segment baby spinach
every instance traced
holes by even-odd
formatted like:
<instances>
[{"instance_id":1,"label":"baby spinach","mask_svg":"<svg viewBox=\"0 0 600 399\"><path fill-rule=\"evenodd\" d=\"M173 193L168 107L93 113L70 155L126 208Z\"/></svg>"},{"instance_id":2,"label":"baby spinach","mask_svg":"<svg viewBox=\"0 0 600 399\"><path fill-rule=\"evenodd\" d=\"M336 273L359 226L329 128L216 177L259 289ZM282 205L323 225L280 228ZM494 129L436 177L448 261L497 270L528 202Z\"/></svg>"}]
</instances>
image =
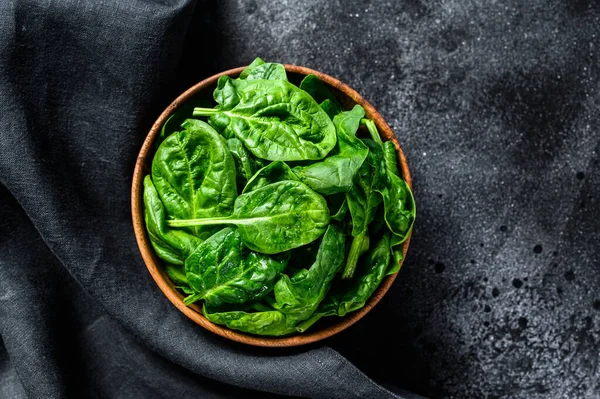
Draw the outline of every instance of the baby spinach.
<instances>
[{"instance_id":1,"label":"baby spinach","mask_svg":"<svg viewBox=\"0 0 600 399\"><path fill-rule=\"evenodd\" d=\"M361 120L364 116L364 109L357 104L351 111L342 112L334 117L333 122L336 128L337 140L336 155L332 155L321 161L308 166L298 166L293 169L294 174L303 182L316 191L325 195L348 191L352 187L354 177L368 155L368 148L362 141L355 136Z\"/></svg>"},{"instance_id":2,"label":"baby spinach","mask_svg":"<svg viewBox=\"0 0 600 399\"><path fill-rule=\"evenodd\" d=\"M383 159L383 154L380 146L371 140L363 140L369 149L368 157L359 170L355 178L354 184L346 194L349 209L352 220L352 233L353 239L347 259L346 266L341 278L349 279L353 276L359 257L366 251L365 247L368 247L369 242L368 233L368 227L375 218L377 208L382 201L382 197L378 191L383 184L385 173L385 167Z\"/></svg>"},{"instance_id":3,"label":"baby spinach","mask_svg":"<svg viewBox=\"0 0 600 399\"><path fill-rule=\"evenodd\" d=\"M391 255L390 246L390 234L386 233L369 253L365 260L365 265L366 273L359 278L350 288L349 290L338 296L331 296L336 299L337 305L336 315L343 316L352 311L362 308L380 284L386 274L390 260Z\"/></svg>"},{"instance_id":4,"label":"baby spinach","mask_svg":"<svg viewBox=\"0 0 600 399\"><path fill-rule=\"evenodd\" d=\"M329 99L327 99L320 103L321 108L326 112L326 113L330 118L333 122L334 117L340 113L343 112L343 109L336 106L334 102Z\"/></svg>"},{"instance_id":5,"label":"baby spinach","mask_svg":"<svg viewBox=\"0 0 600 399\"><path fill-rule=\"evenodd\" d=\"M223 75L219 80L214 99L219 103L217 108L196 108L193 116L210 116L210 123L226 137L237 136L253 154L260 158L274 161L317 160L324 158L336 144L335 128L329 117L312 97L289 82L281 80L234 80Z\"/></svg>"},{"instance_id":6,"label":"baby spinach","mask_svg":"<svg viewBox=\"0 0 600 399\"><path fill-rule=\"evenodd\" d=\"M143 196L146 228L152 245L157 255L162 259L169 263L177 265L183 265L186 259L202 241L197 237L184 231L168 228L166 221L166 215L164 207L149 175L144 178L144 191Z\"/></svg>"},{"instance_id":7,"label":"baby spinach","mask_svg":"<svg viewBox=\"0 0 600 399\"><path fill-rule=\"evenodd\" d=\"M339 271L344 259L344 251L345 237L340 228L330 225L323 237L314 263L308 270L304 269L295 273L291 278L284 273L274 287L275 301L273 307L285 314L290 318L301 321L310 318L325 296L335 275Z\"/></svg>"},{"instance_id":8,"label":"baby spinach","mask_svg":"<svg viewBox=\"0 0 600 399\"><path fill-rule=\"evenodd\" d=\"M245 68L239 75L239 79L244 79L249 75L251 71L257 67L266 63L261 57L256 57L252 62L252 63Z\"/></svg>"},{"instance_id":9,"label":"baby spinach","mask_svg":"<svg viewBox=\"0 0 600 399\"><path fill-rule=\"evenodd\" d=\"M211 313L205 307L203 310L204 316L213 323L225 325L229 328L252 334L260 335L279 336L287 335L296 332L295 320L291 320L284 314L276 310L253 312L250 313L242 311L219 312Z\"/></svg>"},{"instance_id":10,"label":"baby spinach","mask_svg":"<svg viewBox=\"0 0 600 399\"><path fill-rule=\"evenodd\" d=\"M334 214L331 215L331 219L336 221L339 222L343 221L348 211L348 203L346 198L344 198Z\"/></svg>"},{"instance_id":11,"label":"baby spinach","mask_svg":"<svg viewBox=\"0 0 600 399\"><path fill-rule=\"evenodd\" d=\"M165 270L167 274L172 281L179 286L189 287L189 282L187 279L184 266L180 265L169 265L169 264L165 266Z\"/></svg>"},{"instance_id":12,"label":"baby spinach","mask_svg":"<svg viewBox=\"0 0 600 399\"><path fill-rule=\"evenodd\" d=\"M300 88L305 91L315 99L319 103L328 102L332 108L338 110L336 114L340 112L344 109L339 101L325 83L321 81L318 77L313 74L309 74L301 81Z\"/></svg>"},{"instance_id":13,"label":"baby spinach","mask_svg":"<svg viewBox=\"0 0 600 399\"><path fill-rule=\"evenodd\" d=\"M243 189L246 184L255 173L264 166L264 161L254 157L248 152L239 139L235 138L231 138L226 141L228 149L233 157L236 169L236 184L238 191Z\"/></svg>"},{"instance_id":14,"label":"baby spinach","mask_svg":"<svg viewBox=\"0 0 600 399\"><path fill-rule=\"evenodd\" d=\"M183 124L184 129L169 136L159 147L152 162L152 180L165 207L168 219L193 219L197 218L230 215L237 193L235 179L235 164L224 139L208 124L199 120L187 119ZM198 226L194 226L188 231L199 237L206 238L213 232L204 230Z\"/></svg>"},{"instance_id":15,"label":"baby spinach","mask_svg":"<svg viewBox=\"0 0 600 399\"><path fill-rule=\"evenodd\" d=\"M190 287L196 292L185 299L184 303L189 304L201 299L209 306L218 306L224 303L240 304L259 299L271 291L275 283L275 279L286 267L288 260L289 254L283 254L276 257L271 257L249 251L244 245L237 228L227 227L216 233L197 247L194 253L189 256L185 263L186 276Z\"/></svg>"},{"instance_id":16,"label":"baby spinach","mask_svg":"<svg viewBox=\"0 0 600 399\"><path fill-rule=\"evenodd\" d=\"M177 289L187 295L185 304L202 301L203 313L208 320L249 334L281 336L304 332L325 316L343 316L364 306L386 276L398 272L403 255L403 245L414 224L416 206L412 192L400 173L396 148L393 142L382 140L374 121L366 118L364 109L358 105L346 111L330 87L313 75L306 76L298 87L289 82L284 66L257 58L235 79L225 76L220 77L213 94L216 105L204 104L194 99L180 106L161 128L150 176L144 179L144 212L147 232L155 252L165 263L165 271ZM359 129L362 123L370 137L364 139ZM209 124L193 118L208 117Z\"/></svg>"},{"instance_id":17,"label":"baby spinach","mask_svg":"<svg viewBox=\"0 0 600 399\"><path fill-rule=\"evenodd\" d=\"M181 130L183 122L187 119L192 117L194 108L210 106L210 102L205 100L191 100L179 106L176 110L167 120L162 126L160 135L156 142L158 146L165 139L172 134Z\"/></svg>"},{"instance_id":18,"label":"baby spinach","mask_svg":"<svg viewBox=\"0 0 600 399\"><path fill-rule=\"evenodd\" d=\"M214 225L229 224L237 225L243 242L251 249L258 252L268 254L280 253L309 243L315 240L323 234L329 223L330 216L326 201L302 182L286 180L268 185L241 195L236 199L232 216L224 217L183 220L169 220L168 224L173 227Z\"/></svg>"},{"instance_id":19,"label":"baby spinach","mask_svg":"<svg viewBox=\"0 0 600 399\"><path fill-rule=\"evenodd\" d=\"M337 287L337 291L330 294L315 313L312 319L300 326L305 330L320 318L324 316L332 316L330 315L344 316L348 313L359 309L363 307L374 292L379 286L386 274L391 257L390 244L390 234L388 231L379 241L364 259L364 274L358 279L348 283L342 284Z\"/></svg>"},{"instance_id":20,"label":"baby spinach","mask_svg":"<svg viewBox=\"0 0 600 399\"><path fill-rule=\"evenodd\" d=\"M281 80L288 81L284 66L282 64L274 63L265 63L261 58L257 58L246 68L242 71L239 78L249 80L256 80L260 79L267 80Z\"/></svg>"},{"instance_id":21,"label":"baby spinach","mask_svg":"<svg viewBox=\"0 0 600 399\"><path fill-rule=\"evenodd\" d=\"M389 228L396 237L393 241L397 245L405 241L414 222L416 209L412 193L406 182L399 176L397 165L397 155L394 144L390 141L383 143L379 139L378 143L382 150L385 172L383 182L376 190L380 193L383 199L385 214L385 220ZM379 137L374 121L368 120L366 124L369 131L373 137Z\"/></svg>"},{"instance_id":22,"label":"baby spinach","mask_svg":"<svg viewBox=\"0 0 600 399\"><path fill-rule=\"evenodd\" d=\"M285 180L298 180L297 176L292 171L287 164L281 161L274 161L257 172L248 182L244 188L242 193L247 193L249 192L273 183Z\"/></svg>"}]
</instances>

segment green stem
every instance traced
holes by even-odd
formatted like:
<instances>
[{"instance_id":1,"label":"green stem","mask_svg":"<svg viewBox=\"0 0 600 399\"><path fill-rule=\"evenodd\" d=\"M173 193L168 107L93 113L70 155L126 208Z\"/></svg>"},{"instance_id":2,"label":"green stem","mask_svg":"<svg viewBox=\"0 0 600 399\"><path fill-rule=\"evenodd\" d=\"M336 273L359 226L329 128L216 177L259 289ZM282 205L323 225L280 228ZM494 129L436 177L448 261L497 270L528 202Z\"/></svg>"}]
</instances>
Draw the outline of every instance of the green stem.
<instances>
[{"instance_id":1,"label":"green stem","mask_svg":"<svg viewBox=\"0 0 600 399\"><path fill-rule=\"evenodd\" d=\"M220 112L220 110L212 108L205 108L196 107L193 111L193 116L197 117L198 116L211 116L216 114Z\"/></svg>"},{"instance_id":2,"label":"green stem","mask_svg":"<svg viewBox=\"0 0 600 399\"><path fill-rule=\"evenodd\" d=\"M190 219L167 220L167 225L171 227L175 227L198 226L207 225L230 224L235 224L231 218L227 217L219 217L215 218Z\"/></svg>"},{"instance_id":3,"label":"green stem","mask_svg":"<svg viewBox=\"0 0 600 399\"><path fill-rule=\"evenodd\" d=\"M296 330L301 333L303 333L314 324L324 316L324 314L322 313L317 313L319 314L315 314L310 318L302 322L297 325Z\"/></svg>"},{"instance_id":4,"label":"green stem","mask_svg":"<svg viewBox=\"0 0 600 399\"><path fill-rule=\"evenodd\" d=\"M368 248L369 242L369 238L366 231L354 237L349 251L346 265L342 275L342 279L350 279L353 277L357 264L359 258Z\"/></svg>"},{"instance_id":5,"label":"green stem","mask_svg":"<svg viewBox=\"0 0 600 399\"><path fill-rule=\"evenodd\" d=\"M379 144L383 144L377 128L373 120L364 118L360 120L362 125L363 123L367 128L373 140Z\"/></svg>"},{"instance_id":6,"label":"green stem","mask_svg":"<svg viewBox=\"0 0 600 399\"><path fill-rule=\"evenodd\" d=\"M201 294L197 293L186 297L185 299L184 297L184 304L187 306L203 298L203 295Z\"/></svg>"}]
</instances>

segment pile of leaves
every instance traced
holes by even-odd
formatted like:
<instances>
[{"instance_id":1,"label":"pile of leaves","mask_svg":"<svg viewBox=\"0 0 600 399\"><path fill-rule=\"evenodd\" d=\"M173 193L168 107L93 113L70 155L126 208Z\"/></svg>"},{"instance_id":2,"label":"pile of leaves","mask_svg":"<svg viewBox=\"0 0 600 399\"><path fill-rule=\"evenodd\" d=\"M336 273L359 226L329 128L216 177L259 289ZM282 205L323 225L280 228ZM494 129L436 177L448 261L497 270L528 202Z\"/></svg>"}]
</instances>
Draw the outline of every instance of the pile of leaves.
<instances>
[{"instance_id":1,"label":"pile of leaves","mask_svg":"<svg viewBox=\"0 0 600 399\"><path fill-rule=\"evenodd\" d=\"M396 148L391 141L382 142L374 121L365 118L364 109L358 105L346 111L326 85L313 75L306 76L298 87L288 81L284 66L257 59L235 79L222 75L214 92L214 109L199 101L190 101L178 109L162 127L150 175L144 178L144 199L146 228L155 252L165 263L166 272L179 290L186 294L186 305L203 300L203 313L212 322L252 334L278 336L304 332L323 316L343 316L364 306L385 276L398 271L402 253L401 243L407 239L415 218L415 205L412 193L398 172Z\"/></svg>"}]
</instances>

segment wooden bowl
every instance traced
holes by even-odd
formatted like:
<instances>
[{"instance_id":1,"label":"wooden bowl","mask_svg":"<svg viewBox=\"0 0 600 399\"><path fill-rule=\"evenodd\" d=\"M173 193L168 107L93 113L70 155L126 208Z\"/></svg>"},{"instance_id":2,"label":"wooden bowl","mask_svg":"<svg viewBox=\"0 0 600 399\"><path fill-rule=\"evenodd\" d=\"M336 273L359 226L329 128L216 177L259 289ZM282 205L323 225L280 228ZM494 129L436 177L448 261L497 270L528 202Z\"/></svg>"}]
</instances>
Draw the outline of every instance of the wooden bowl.
<instances>
[{"instance_id":1,"label":"wooden bowl","mask_svg":"<svg viewBox=\"0 0 600 399\"><path fill-rule=\"evenodd\" d=\"M182 312L196 323L214 333L240 343L265 347L290 347L312 343L335 335L358 321L374 307L386 293L396 278L397 273L386 277L364 307L341 318L330 317L329 323L318 322L309 332L288 337L267 337L245 334L211 322L202 315L201 305L195 304L186 307L183 302L184 296L178 292L166 273L164 268L153 250L145 228L143 209L143 177L151 172L151 164L155 149L153 144L164 123L180 105L193 98L203 98L212 99L212 94L219 77L223 75L237 77L244 67L240 67L219 73L200 82L183 93L165 109L153 125L143 144L135 165L132 187L132 212L134 231L143 259L151 275L165 296ZM374 120L384 140L392 140L397 148L402 175L412 190L411 177L405 156L396 137L389 126L374 108L354 90L345 84L327 75L308 68L285 64L285 68L291 82L298 82L306 75L313 74L329 85L344 107L349 110L354 104L359 104L365 109L366 117ZM403 253L405 258L409 246L410 236L403 245Z\"/></svg>"}]
</instances>

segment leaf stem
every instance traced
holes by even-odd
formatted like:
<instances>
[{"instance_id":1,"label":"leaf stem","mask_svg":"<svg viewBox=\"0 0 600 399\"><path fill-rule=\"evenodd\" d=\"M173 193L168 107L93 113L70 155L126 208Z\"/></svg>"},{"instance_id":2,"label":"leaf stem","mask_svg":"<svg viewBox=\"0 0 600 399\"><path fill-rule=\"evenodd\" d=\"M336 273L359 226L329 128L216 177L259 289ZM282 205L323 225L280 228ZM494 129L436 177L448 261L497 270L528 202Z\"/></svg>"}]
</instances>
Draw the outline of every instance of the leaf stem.
<instances>
[{"instance_id":1,"label":"leaf stem","mask_svg":"<svg viewBox=\"0 0 600 399\"><path fill-rule=\"evenodd\" d=\"M296 330L301 333L303 333L314 324L324 316L324 313L316 313L318 314L314 314L311 318L302 322L297 325Z\"/></svg>"},{"instance_id":2,"label":"leaf stem","mask_svg":"<svg viewBox=\"0 0 600 399\"><path fill-rule=\"evenodd\" d=\"M220 110L212 108L205 108L196 107L193 111L193 116L209 116L214 115L220 112Z\"/></svg>"},{"instance_id":3,"label":"leaf stem","mask_svg":"<svg viewBox=\"0 0 600 399\"><path fill-rule=\"evenodd\" d=\"M364 232L354 237L349 251L346 265L342 275L342 279L350 279L353 277L357 264L359 258L368 248L368 240L369 238L365 230Z\"/></svg>"},{"instance_id":4,"label":"leaf stem","mask_svg":"<svg viewBox=\"0 0 600 399\"><path fill-rule=\"evenodd\" d=\"M185 298L184 299L184 304L187 306L203 298L203 295L199 293L195 293L195 294L190 295Z\"/></svg>"},{"instance_id":5,"label":"leaf stem","mask_svg":"<svg viewBox=\"0 0 600 399\"><path fill-rule=\"evenodd\" d=\"M227 217L220 217L216 218L212 218L192 219L185 219L167 220L167 225L171 227L176 227L197 226L208 225L229 224L233 224L231 218Z\"/></svg>"},{"instance_id":6,"label":"leaf stem","mask_svg":"<svg viewBox=\"0 0 600 399\"><path fill-rule=\"evenodd\" d=\"M363 118L362 120L361 118L361 123L365 125L367 128L373 140L379 144L383 144L377 128L373 120L365 118Z\"/></svg>"}]
</instances>

